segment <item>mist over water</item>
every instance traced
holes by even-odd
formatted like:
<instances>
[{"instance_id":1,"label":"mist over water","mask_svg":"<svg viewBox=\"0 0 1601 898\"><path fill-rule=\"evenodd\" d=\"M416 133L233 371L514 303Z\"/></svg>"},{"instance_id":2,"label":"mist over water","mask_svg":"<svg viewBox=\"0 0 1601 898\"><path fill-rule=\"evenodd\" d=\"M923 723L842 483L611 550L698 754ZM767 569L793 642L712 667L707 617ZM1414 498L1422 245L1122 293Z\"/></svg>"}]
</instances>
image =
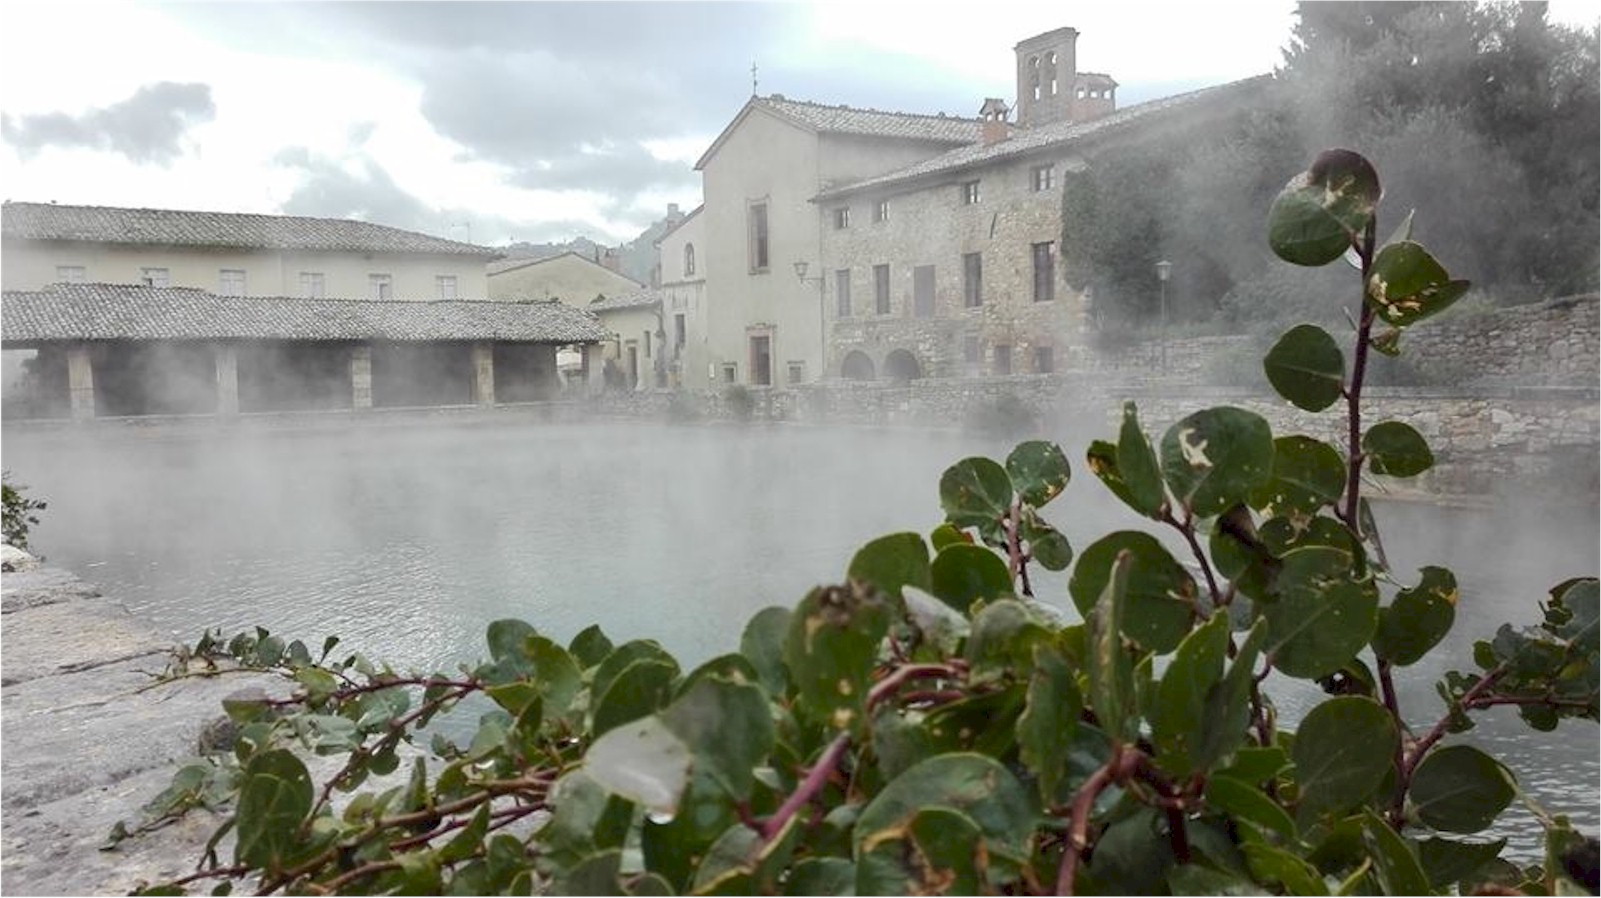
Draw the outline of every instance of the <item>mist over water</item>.
<instances>
[{"instance_id":1,"label":"mist over water","mask_svg":"<svg viewBox=\"0 0 1601 898\"><path fill-rule=\"evenodd\" d=\"M449 670L485 656L483 632L492 619L520 616L560 643L595 622L615 641L656 638L688 668L736 648L746 619L768 605L793 606L813 585L840 580L853 551L875 536L906 529L927 533L941 518L937 484L942 470L968 454L1004 458L1015 440L907 430L605 424L538 425L499 418L485 423L264 429L215 424L5 430L5 467L49 506L31 539L35 548L179 639L192 642L206 626L234 630L259 625L314 646L333 633L351 650L404 667ZM1402 706L1414 728L1430 727L1442 708L1432 684L1445 669L1470 669L1472 641L1491 637L1498 624L1533 625L1548 586L1600 566L1595 508L1462 510L1380 501L1376 511L1396 577L1406 583L1427 563L1451 567L1464 587L1455 629L1442 650L1398 675ZM1542 805L1593 829L1597 823L1598 735L1593 724L1571 721L1552 734L1536 734L1509 713L1478 716L1482 725L1464 737L1505 759ZM1121 506L1084 468L1081 455L1092 434L1052 429L1073 464L1074 481L1045 514L1079 550L1117 528L1160 534L1182 559L1181 544ZM1272 693L1289 726L1322 697L1293 683ZM1064 574L1034 576L1037 597L1072 612ZM1537 850L1537 831L1510 812L1501 831L1528 853Z\"/></svg>"}]
</instances>

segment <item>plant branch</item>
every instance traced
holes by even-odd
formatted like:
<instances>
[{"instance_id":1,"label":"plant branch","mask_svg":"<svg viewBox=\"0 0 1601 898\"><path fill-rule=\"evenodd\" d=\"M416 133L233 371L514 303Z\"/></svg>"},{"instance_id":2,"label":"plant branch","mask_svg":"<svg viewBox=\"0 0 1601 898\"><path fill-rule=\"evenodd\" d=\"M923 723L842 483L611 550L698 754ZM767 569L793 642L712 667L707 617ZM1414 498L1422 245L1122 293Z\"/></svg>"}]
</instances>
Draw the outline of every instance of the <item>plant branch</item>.
<instances>
[{"instance_id":1,"label":"plant branch","mask_svg":"<svg viewBox=\"0 0 1601 898\"><path fill-rule=\"evenodd\" d=\"M780 833L796 813L821 791L849 745L850 737L848 732L841 732L828 746L800 784L763 826L760 834L764 842L770 841Z\"/></svg>"},{"instance_id":2,"label":"plant branch","mask_svg":"<svg viewBox=\"0 0 1601 898\"><path fill-rule=\"evenodd\" d=\"M1389 660L1381 657L1377 661L1377 671L1383 704L1396 723L1398 733L1409 733L1408 729L1399 709L1397 694L1393 681L1392 666ZM1407 785L1405 778L1398 775L1395 789L1387 820L1392 828L1399 832L1404 821L1404 807ZM1403 770L1406 760L1405 756L1404 739L1397 739L1394 755L1394 763L1398 774Z\"/></svg>"},{"instance_id":3,"label":"plant branch","mask_svg":"<svg viewBox=\"0 0 1601 898\"><path fill-rule=\"evenodd\" d=\"M872 687L867 700L867 707L870 709L892 696L898 688L913 679L927 677L958 678L961 672L949 664L927 663L929 664L907 664L896 668Z\"/></svg>"},{"instance_id":4,"label":"plant branch","mask_svg":"<svg viewBox=\"0 0 1601 898\"><path fill-rule=\"evenodd\" d=\"M1367 300L1367 285L1373 258L1376 235L1376 217L1369 217L1359 249L1361 261L1361 309L1351 379L1345 391L1348 411L1348 451L1347 492L1341 519L1360 541L1362 533L1358 514L1362 457L1360 446L1361 434L1361 395L1365 377L1370 338L1376 315Z\"/></svg>"},{"instance_id":5,"label":"plant branch","mask_svg":"<svg viewBox=\"0 0 1601 898\"><path fill-rule=\"evenodd\" d=\"M1181 522L1173 516L1170 510L1163 510L1160 520L1174 527L1183 535L1204 575L1213 606L1218 607L1224 604L1223 595L1218 586L1210 564L1195 534L1193 512L1186 511L1185 519ZM1192 611L1199 616L1198 611L1192 604Z\"/></svg>"},{"instance_id":6,"label":"plant branch","mask_svg":"<svg viewBox=\"0 0 1601 898\"><path fill-rule=\"evenodd\" d=\"M1506 673L1507 665L1503 663L1483 675L1441 718L1426 735L1414 742L1406 753L1402 767L1398 771L1398 789L1404 789L1409 783L1411 775L1426 752L1444 736L1455 709L1467 710L1476 707L1476 702Z\"/></svg>"},{"instance_id":7,"label":"plant branch","mask_svg":"<svg viewBox=\"0 0 1601 898\"><path fill-rule=\"evenodd\" d=\"M1008 512L1002 519L1005 531L1009 566L1010 571L1015 581L1020 581L1022 596L1033 598L1027 570L1027 557L1022 549L1019 529L1021 513L1021 499L1016 499L1012 504Z\"/></svg>"}]
</instances>

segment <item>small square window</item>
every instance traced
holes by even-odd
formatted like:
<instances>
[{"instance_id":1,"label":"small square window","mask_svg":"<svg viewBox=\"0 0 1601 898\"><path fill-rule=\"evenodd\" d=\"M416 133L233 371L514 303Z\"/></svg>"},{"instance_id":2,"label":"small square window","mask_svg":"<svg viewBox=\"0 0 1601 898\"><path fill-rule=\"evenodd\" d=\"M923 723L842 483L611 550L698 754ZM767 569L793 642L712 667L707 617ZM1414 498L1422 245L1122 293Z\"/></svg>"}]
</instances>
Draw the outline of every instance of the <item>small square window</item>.
<instances>
[{"instance_id":1,"label":"small square window","mask_svg":"<svg viewBox=\"0 0 1601 898\"><path fill-rule=\"evenodd\" d=\"M886 200L881 200L875 203L873 213L873 223L883 223L887 221L889 216L889 202Z\"/></svg>"},{"instance_id":2,"label":"small square window","mask_svg":"<svg viewBox=\"0 0 1601 898\"><path fill-rule=\"evenodd\" d=\"M300 295L304 298L325 298L325 275L321 272L303 272L299 272Z\"/></svg>"},{"instance_id":3,"label":"small square window","mask_svg":"<svg viewBox=\"0 0 1601 898\"><path fill-rule=\"evenodd\" d=\"M722 364L722 373L723 383L732 384L736 383L737 375L737 363L730 362Z\"/></svg>"},{"instance_id":4,"label":"small square window","mask_svg":"<svg viewBox=\"0 0 1601 898\"><path fill-rule=\"evenodd\" d=\"M436 289L438 300L453 300L457 298L457 276L439 275L436 279Z\"/></svg>"},{"instance_id":5,"label":"small square window","mask_svg":"<svg viewBox=\"0 0 1601 898\"><path fill-rule=\"evenodd\" d=\"M369 274L369 298L376 300L388 300L393 297L392 284L392 275L386 274Z\"/></svg>"},{"instance_id":6,"label":"small square window","mask_svg":"<svg viewBox=\"0 0 1601 898\"><path fill-rule=\"evenodd\" d=\"M1035 364L1035 371L1042 374L1054 372L1054 352L1052 346L1038 346L1034 348Z\"/></svg>"},{"instance_id":7,"label":"small square window","mask_svg":"<svg viewBox=\"0 0 1601 898\"><path fill-rule=\"evenodd\" d=\"M803 361L790 361L788 364L788 382L791 384L799 384L805 382L805 365Z\"/></svg>"},{"instance_id":8,"label":"small square window","mask_svg":"<svg viewBox=\"0 0 1601 898\"><path fill-rule=\"evenodd\" d=\"M961 189L962 203L965 205L972 205L980 203L979 181L975 180L961 184Z\"/></svg>"},{"instance_id":9,"label":"small square window","mask_svg":"<svg viewBox=\"0 0 1601 898\"><path fill-rule=\"evenodd\" d=\"M145 267L141 269L141 280L147 286L164 288L170 286L170 273L168 268Z\"/></svg>"},{"instance_id":10,"label":"small square window","mask_svg":"<svg viewBox=\"0 0 1601 898\"><path fill-rule=\"evenodd\" d=\"M836 230L849 228L850 224L850 208L847 206L833 209L833 225Z\"/></svg>"},{"instance_id":11,"label":"small square window","mask_svg":"<svg viewBox=\"0 0 1601 898\"><path fill-rule=\"evenodd\" d=\"M246 292L245 286L246 282L246 275L244 270L230 269L221 269L219 273L219 294L226 296L244 296Z\"/></svg>"},{"instance_id":12,"label":"small square window","mask_svg":"<svg viewBox=\"0 0 1601 898\"><path fill-rule=\"evenodd\" d=\"M1054 185L1054 165L1041 165L1033 168L1031 172L1031 182L1033 191L1037 192L1050 191Z\"/></svg>"}]
</instances>

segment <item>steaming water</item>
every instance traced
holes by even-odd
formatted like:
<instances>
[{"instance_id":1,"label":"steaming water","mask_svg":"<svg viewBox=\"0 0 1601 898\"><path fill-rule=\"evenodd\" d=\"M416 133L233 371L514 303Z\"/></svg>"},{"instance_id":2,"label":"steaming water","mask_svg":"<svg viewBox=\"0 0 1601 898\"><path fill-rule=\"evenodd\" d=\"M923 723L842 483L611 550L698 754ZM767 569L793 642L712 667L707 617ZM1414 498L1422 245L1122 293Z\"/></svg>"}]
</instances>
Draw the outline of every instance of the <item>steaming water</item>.
<instances>
[{"instance_id":1,"label":"steaming water","mask_svg":"<svg viewBox=\"0 0 1601 898\"><path fill-rule=\"evenodd\" d=\"M853 550L874 536L907 528L926 532L940 519L936 484L943 468L967 454L1005 455L1004 441L907 431L497 423L463 427L421 426L257 432L161 427L48 432L7 427L4 465L49 506L33 538L35 547L182 640L192 641L207 625L231 631L258 624L316 647L326 634L339 634L344 646L407 667L449 670L483 655L483 628L497 617L522 617L559 642L598 622L614 641L655 637L687 667L736 647L744 621L763 606L793 604L814 584L839 579ZM1400 576L1426 563L1452 567L1466 588L1448 650L1399 676L1403 705L1414 727L1429 727L1441 707L1431 684L1448 667L1471 668L1470 645L1504 621L1534 624L1546 586L1597 569L1597 521L1593 508L1551 520L1539 511L1464 512L1389 503L1379 508L1380 527ZM1485 715L1467 739L1505 759L1538 802L1592 830L1597 824L1598 740L1594 724L1569 721L1553 734L1534 734L1509 713ZM1077 548L1112 529L1147 528L1075 465L1076 480L1048 512ZM1527 853L1539 850L1527 813L1515 807L1498 831ZM1285 719L1293 722L1321 697L1316 691L1282 687L1274 694ZM1039 597L1068 608L1064 576L1036 578ZM1077 458L1088 437L1068 437L1063 444Z\"/></svg>"}]
</instances>

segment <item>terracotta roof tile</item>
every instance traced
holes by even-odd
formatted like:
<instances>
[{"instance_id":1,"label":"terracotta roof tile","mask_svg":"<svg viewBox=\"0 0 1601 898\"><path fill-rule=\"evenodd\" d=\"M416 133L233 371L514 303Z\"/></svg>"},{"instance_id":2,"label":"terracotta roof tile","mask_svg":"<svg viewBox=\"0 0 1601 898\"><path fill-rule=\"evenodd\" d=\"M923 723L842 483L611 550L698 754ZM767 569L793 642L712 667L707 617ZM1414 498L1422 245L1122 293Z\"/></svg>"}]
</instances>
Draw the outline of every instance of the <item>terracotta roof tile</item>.
<instances>
[{"instance_id":1,"label":"terracotta roof tile","mask_svg":"<svg viewBox=\"0 0 1601 898\"><path fill-rule=\"evenodd\" d=\"M590 301L584 308L589 311L597 312L658 306L661 302L662 294L656 289L646 289Z\"/></svg>"}]
</instances>

